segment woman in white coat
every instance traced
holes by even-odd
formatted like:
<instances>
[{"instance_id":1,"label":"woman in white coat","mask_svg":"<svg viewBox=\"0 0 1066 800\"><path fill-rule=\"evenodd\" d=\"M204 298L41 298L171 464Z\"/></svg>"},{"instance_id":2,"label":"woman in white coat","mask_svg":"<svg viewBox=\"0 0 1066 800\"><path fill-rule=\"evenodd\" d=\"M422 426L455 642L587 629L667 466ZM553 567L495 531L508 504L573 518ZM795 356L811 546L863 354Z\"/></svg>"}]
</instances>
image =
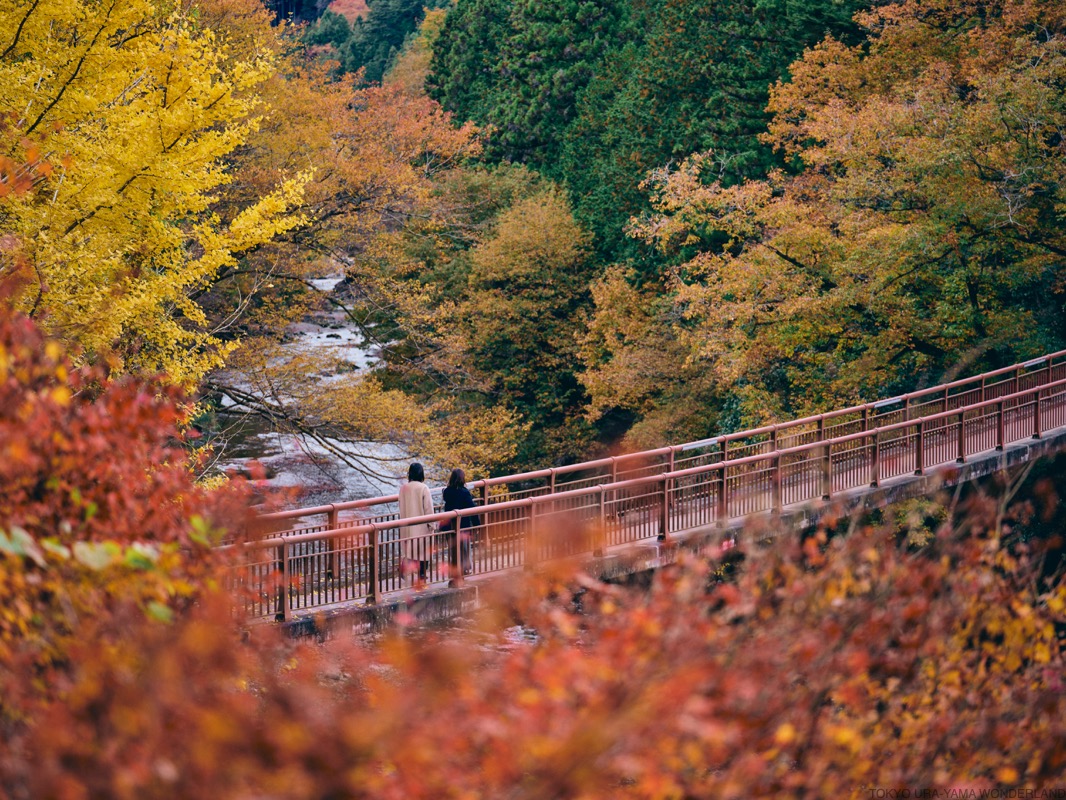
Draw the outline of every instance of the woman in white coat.
<instances>
[{"instance_id":1,"label":"woman in white coat","mask_svg":"<svg viewBox=\"0 0 1066 800\"><path fill-rule=\"evenodd\" d=\"M420 463L412 463L409 468L407 482L399 487L399 518L404 519L434 514L434 510L429 488L424 482L424 469ZM400 527L401 553L405 562L404 567L413 571L412 561L418 561L419 580L426 580L430 563L429 552L432 541L429 537L433 526L428 523Z\"/></svg>"}]
</instances>

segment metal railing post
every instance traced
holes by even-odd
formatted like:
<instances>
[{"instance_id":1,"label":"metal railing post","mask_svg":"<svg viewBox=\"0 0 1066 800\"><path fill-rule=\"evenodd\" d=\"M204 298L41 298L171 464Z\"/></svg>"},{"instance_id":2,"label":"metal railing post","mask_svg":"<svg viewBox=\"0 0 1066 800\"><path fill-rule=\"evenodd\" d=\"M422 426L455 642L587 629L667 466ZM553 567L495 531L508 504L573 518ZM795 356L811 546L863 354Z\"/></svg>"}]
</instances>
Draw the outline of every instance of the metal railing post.
<instances>
[{"instance_id":1,"label":"metal railing post","mask_svg":"<svg viewBox=\"0 0 1066 800\"><path fill-rule=\"evenodd\" d=\"M782 490L781 467L781 459L780 455L775 455L772 460L772 509L775 514L780 514L782 507Z\"/></svg>"},{"instance_id":2,"label":"metal railing post","mask_svg":"<svg viewBox=\"0 0 1066 800\"><path fill-rule=\"evenodd\" d=\"M1038 387L1036 391L1034 414L1034 429L1033 438L1038 439L1042 437L1042 419L1040 405L1042 389Z\"/></svg>"},{"instance_id":3,"label":"metal railing post","mask_svg":"<svg viewBox=\"0 0 1066 800\"><path fill-rule=\"evenodd\" d=\"M780 456L773 456L771 463L771 504L772 508L775 513L780 511L781 478L780 461ZM771 452L777 453L778 447L778 427L775 423L771 428L769 441Z\"/></svg>"},{"instance_id":4,"label":"metal railing post","mask_svg":"<svg viewBox=\"0 0 1066 800\"><path fill-rule=\"evenodd\" d=\"M607 489L602 483L599 487L599 523L593 553L593 557L602 557L605 555L607 531L606 506L605 496Z\"/></svg>"},{"instance_id":5,"label":"metal railing post","mask_svg":"<svg viewBox=\"0 0 1066 800\"><path fill-rule=\"evenodd\" d=\"M1005 423L1005 402L1001 399L997 405L997 450L1004 451L1006 442Z\"/></svg>"},{"instance_id":6,"label":"metal railing post","mask_svg":"<svg viewBox=\"0 0 1066 800\"><path fill-rule=\"evenodd\" d=\"M959 427L957 453L957 463L964 463L966 459L966 441L965 418L965 410L960 410L959 417Z\"/></svg>"},{"instance_id":7,"label":"metal railing post","mask_svg":"<svg viewBox=\"0 0 1066 800\"><path fill-rule=\"evenodd\" d=\"M283 541L278 548L279 554L279 565L278 610L274 618L279 621L289 621L291 617L290 576L290 555L288 542Z\"/></svg>"},{"instance_id":8,"label":"metal railing post","mask_svg":"<svg viewBox=\"0 0 1066 800\"><path fill-rule=\"evenodd\" d=\"M537 562L536 547L536 503L532 499L529 506L529 521L525 547L524 566L526 570L532 570Z\"/></svg>"},{"instance_id":9,"label":"metal railing post","mask_svg":"<svg viewBox=\"0 0 1066 800\"><path fill-rule=\"evenodd\" d=\"M825 444L821 451L820 457L822 469L822 498L826 500L830 499L832 492L832 474L831 445ZM818 441L825 441L825 428L824 417L820 416L817 423L817 431Z\"/></svg>"},{"instance_id":10,"label":"metal railing post","mask_svg":"<svg viewBox=\"0 0 1066 800\"><path fill-rule=\"evenodd\" d=\"M870 481L870 486L875 487L879 486L880 480L880 429L874 429L872 436L871 478Z\"/></svg>"},{"instance_id":11,"label":"metal railing post","mask_svg":"<svg viewBox=\"0 0 1066 800\"><path fill-rule=\"evenodd\" d=\"M662 499L660 506L659 532L657 537L659 541L666 541L669 533L669 520L670 504L669 497L672 479L668 478L664 478L657 483L661 486L662 494Z\"/></svg>"},{"instance_id":12,"label":"metal railing post","mask_svg":"<svg viewBox=\"0 0 1066 800\"><path fill-rule=\"evenodd\" d=\"M723 465L719 468L720 474L720 480L719 491L717 500L716 521L719 525L724 526L728 520L728 490L727 467Z\"/></svg>"},{"instance_id":13,"label":"metal railing post","mask_svg":"<svg viewBox=\"0 0 1066 800\"><path fill-rule=\"evenodd\" d=\"M915 463L916 467L915 474L920 475L924 474L924 421L920 420L917 426Z\"/></svg>"},{"instance_id":14,"label":"metal railing post","mask_svg":"<svg viewBox=\"0 0 1066 800\"><path fill-rule=\"evenodd\" d=\"M327 571L327 578L335 578L339 577L339 555L336 537L330 537L327 541L328 561L329 565ZM330 510L328 513L328 529L335 532L338 528L339 513L334 504L330 504Z\"/></svg>"},{"instance_id":15,"label":"metal railing post","mask_svg":"<svg viewBox=\"0 0 1066 800\"><path fill-rule=\"evenodd\" d=\"M554 467L549 470L549 494L555 494L556 490L556 472Z\"/></svg>"},{"instance_id":16,"label":"metal railing post","mask_svg":"<svg viewBox=\"0 0 1066 800\"><path fill-rule=\"evenodd\" d=\"M369 567L369 587L368 601L373 604L381 603L381 593L382 559L380 541L380 533L376 525L373 525L369 535L370 554Z\"/></svg>"}]
</instances>

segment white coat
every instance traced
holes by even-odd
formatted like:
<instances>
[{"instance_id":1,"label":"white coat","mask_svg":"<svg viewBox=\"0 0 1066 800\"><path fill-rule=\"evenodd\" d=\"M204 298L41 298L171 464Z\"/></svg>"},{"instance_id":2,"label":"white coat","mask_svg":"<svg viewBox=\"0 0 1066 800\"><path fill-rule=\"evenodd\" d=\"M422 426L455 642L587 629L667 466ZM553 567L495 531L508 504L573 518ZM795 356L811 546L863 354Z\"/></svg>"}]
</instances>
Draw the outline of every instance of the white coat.
<instances>
[{"instance_id":1,"label":"white coat","mask_svg":"<svg viewBox=\"0 0 1066 800\"><path fill-rule=\"evenodd\" d=\"M434 510L430 491L424 482L409 481L399 487L399 517L403 519L433 514ZM423 523L410 526L400 526L402 554L404 558L419 560L428 560L432 541L428 538L433 530L433 524Z\"/></svg>"}]
</instances>

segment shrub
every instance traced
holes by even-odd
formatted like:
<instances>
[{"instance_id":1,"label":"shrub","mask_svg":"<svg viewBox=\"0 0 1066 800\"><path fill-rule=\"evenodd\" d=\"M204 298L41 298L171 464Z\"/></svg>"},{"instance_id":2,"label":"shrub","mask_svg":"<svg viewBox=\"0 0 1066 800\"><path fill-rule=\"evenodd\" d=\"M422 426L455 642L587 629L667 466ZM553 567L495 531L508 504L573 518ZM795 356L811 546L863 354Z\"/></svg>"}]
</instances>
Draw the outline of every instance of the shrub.
<instances>
[{"instance_id":1,"label":"shrub","mask_svg":"<svg viewBox=\"0 0 1066 800\"><path fill-rule=\"evenodd\" d=\"M0 511L0 590L5 598L0 614L0 797L22 798L663 798L797 796L976 796L987 788L1057 791L1066 768L1066 703L1062 639L1066 626L1066 585L1043 568L1041 548L1006 531L999 504L979 494L919 551L899 545L892 530L860 530L844 538L780 536L772 545L745 544L729 579L712 553L685 556L644 590L609 585L566 571L506 582L489 597L485 612L464 628L415 633L402 627L376 644L341 636L322 644L286 641L274 625L236 625L206 535L218 503L192 485L177 444L175 395L152 385L107 381L100 373L71 373L60 355L24 319L0 322ZM536 634L516 643L500 633L517 619Z\"/></svg>"}]
</instances>

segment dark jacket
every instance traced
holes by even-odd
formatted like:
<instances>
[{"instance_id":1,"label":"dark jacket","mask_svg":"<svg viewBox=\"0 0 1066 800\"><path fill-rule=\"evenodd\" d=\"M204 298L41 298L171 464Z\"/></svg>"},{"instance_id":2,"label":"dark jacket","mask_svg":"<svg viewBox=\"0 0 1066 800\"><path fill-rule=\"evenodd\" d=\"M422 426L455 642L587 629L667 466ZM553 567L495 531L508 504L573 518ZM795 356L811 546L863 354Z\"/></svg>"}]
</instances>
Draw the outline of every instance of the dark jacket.
<instances>
[{"instance_id":1,"label":"dark jacket","mask_svg":"<svg viewBox=\"0 0 1066 800\"><path fill-rule=\"evenodd\" d=\"M444 502L443 509L445 511L473 508L477 506L470 491L464 487L454 489L446 486L442 493L442 498ZM469 515L462 518L461 528L465 529L480 525L480 515ZM447 530L452 526L446 523Z\"/></svg>"}]
</instances>

